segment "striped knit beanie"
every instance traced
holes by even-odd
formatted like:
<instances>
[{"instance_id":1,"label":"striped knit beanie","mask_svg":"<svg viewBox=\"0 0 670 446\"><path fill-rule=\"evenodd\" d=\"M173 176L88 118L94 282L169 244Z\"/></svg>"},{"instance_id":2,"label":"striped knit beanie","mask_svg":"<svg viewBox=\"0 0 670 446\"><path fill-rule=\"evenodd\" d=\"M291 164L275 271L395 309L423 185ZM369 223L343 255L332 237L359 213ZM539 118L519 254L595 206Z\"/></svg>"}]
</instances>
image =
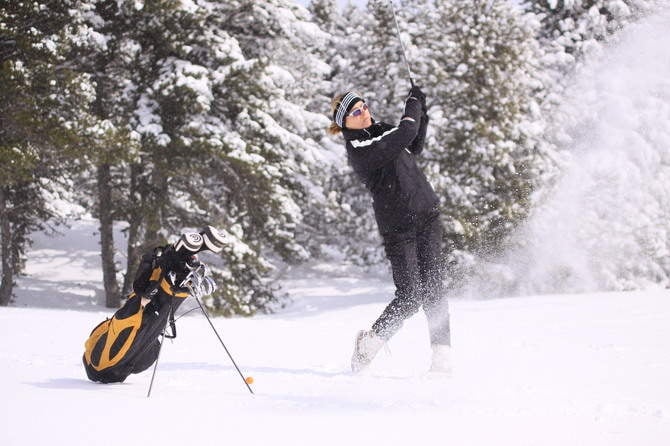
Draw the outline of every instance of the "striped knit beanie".
<instances>
[{"instance_id":1,"label":"striped knit beanie","mask_svg":"<svg viewBox=\"0 0 670 446\"><path fill-rule=\"evenodd\" d=\"M347 92L342 98L340 102L334 111L333 115L333 119L336 124L341 128L345 128L344 122L345 122L347 116L355 104L359 101L365 101L357 93L351 92Z\"/></svg>"}]
</instances>

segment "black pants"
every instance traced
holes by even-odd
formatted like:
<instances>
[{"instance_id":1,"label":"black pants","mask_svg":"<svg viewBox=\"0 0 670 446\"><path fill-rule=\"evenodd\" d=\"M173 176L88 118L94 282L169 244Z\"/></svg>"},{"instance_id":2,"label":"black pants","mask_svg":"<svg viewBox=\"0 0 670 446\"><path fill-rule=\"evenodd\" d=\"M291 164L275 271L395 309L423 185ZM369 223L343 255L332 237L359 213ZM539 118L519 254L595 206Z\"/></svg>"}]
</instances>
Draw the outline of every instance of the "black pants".
<instances>
[{"instance_id":1,"label":"black pants","mask_svg":"<svg viewBox=\"0 0 670 446\"><path fill-rule=\"evenodd\" d=\"M393 278L396 288L395 297L385 309L372 327L379 336L388 340L400 329L405 319L413 315L422 307L427 317L431 344L450 345L450 335L449 312L442 277L444 270L444 259L441 249L442 230L438 211L422 218L418 218L413 228L403 232L394 232L383 234L384 244L386 255L391 263Z\"/></svg>"}]
</instances>

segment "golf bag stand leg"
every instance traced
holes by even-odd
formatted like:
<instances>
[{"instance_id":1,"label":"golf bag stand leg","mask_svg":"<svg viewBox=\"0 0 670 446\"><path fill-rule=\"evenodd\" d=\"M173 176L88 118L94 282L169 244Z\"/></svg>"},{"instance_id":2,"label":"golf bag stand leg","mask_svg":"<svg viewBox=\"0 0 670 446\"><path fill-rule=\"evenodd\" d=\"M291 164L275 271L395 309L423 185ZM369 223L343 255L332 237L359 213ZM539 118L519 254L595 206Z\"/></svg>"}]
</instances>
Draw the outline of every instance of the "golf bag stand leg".
<instances>
[{"instance_id":1,"label":"golf bag stand leg","mask_svg":"<svg viewBox=\"0 0 670 446\"><path fill-rule=\"evenodd\" d=\"M153 385L156 372L158 365L163 344L165 337L165 328L161 334L161 339L160 341L158 353L154 366L151 379L150 384L147 395L147 399L148 398L150 397Z\"/></svg>"},{"instance_id":2,"label":"golf bag stand leg","mask_svg":"<svg viewBox=\"0 0 670 446\"><path fill-rule=\"evenodd\" d=\"M229 351L225 345L213 324L206 310L202 304L199 298L196 297L196 300L202 312L205 316L216 336L230 359L232 363L242 379L251 394L255 394L254 393L249 384L240 370Z\"/></svg>"}]
</instances>

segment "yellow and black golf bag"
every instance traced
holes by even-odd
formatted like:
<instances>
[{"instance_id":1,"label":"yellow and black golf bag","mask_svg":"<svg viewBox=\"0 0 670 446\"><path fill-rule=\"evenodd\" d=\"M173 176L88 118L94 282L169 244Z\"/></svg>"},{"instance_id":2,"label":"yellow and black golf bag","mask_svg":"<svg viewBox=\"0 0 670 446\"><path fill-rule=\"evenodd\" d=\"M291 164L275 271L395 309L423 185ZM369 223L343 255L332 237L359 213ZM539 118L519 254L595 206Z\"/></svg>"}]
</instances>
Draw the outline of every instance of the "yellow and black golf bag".
<instances>
[{"instance_id":1,"label":"yellow and black golf bag","mask_svg":"<svg viewBox=\"0 0 670 446\"><path fill-rule=\"evenodd\" d=\"M104 383L123 382L131 373L139 373L149 368L158 358L161 344L158 338L162 335L169 338L177 337L174 319L175 311L189 295L204 296L212 293L215 288L214 282L207 274L207 269L197 258L197 252L208 250L219 252L224 244L224 236L210 226L204 232L184 234L176 244L157 248L143 256L133 282L133 290L125 303L111 318L103 321L94 328L86 342L83 361L88 378L93 381ZM168 322L171 327L171 334L166 334Z\"/></svg>"}]
</instances>

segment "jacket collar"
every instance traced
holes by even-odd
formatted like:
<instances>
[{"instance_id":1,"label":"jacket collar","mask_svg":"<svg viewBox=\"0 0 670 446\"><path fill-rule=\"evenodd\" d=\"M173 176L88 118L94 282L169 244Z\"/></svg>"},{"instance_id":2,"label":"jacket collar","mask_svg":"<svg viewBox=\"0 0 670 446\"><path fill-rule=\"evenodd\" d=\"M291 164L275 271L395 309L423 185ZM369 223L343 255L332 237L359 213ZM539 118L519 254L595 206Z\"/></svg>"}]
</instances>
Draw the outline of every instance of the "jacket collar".
<instances>
[{"instance_id":1,"label":"jacket collar","mask_svg":"<svg viewBox=\"0 0 670 446\"><path fill-rule=\"evenodd\" d=\"M349 129L345 128L341 131L346 141L359 140L366 140L378 135L382 129L382 123L373 121L372 125L364 129Z\"/></svg>"}]
</instances>

